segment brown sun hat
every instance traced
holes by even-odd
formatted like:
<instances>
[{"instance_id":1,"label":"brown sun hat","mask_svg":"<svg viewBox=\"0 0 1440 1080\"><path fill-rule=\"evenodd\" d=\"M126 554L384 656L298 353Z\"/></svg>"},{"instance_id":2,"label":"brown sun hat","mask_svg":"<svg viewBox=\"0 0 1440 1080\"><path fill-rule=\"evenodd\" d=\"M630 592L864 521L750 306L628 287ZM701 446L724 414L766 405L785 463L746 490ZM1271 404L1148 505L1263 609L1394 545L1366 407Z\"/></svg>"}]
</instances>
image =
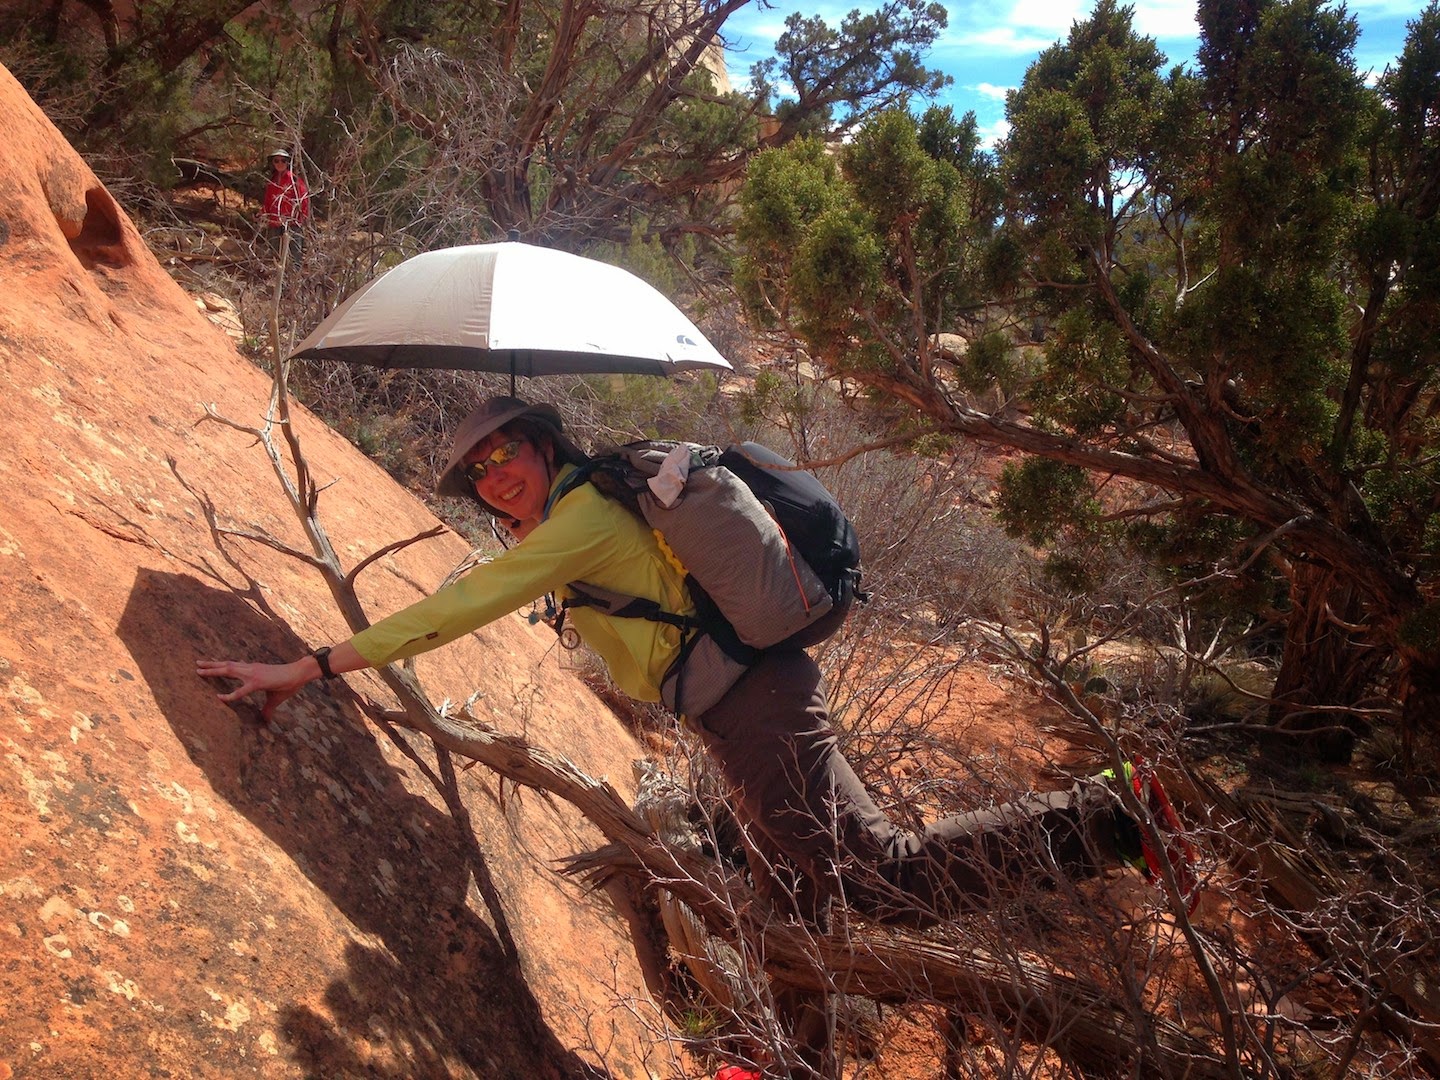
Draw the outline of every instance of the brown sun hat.
<instances>
[{"instance_id":1,"label":"brown sun hat","mask_svg":"<svg viewBox=\"0 0 1440 1080\"><path fill-rule=\"evenodd\" d=\"M548 429L555 442L556 461L578 464L586 460L586 455L563 434L563 421L558 411L547 403L529 404L517 398L506 396L497 396L486 400L462 421L454 437L451 454L435 488L436 495L479 498L463 474L464 458L475 446L493 432L516 420L527 419Z\"/></svg>"}]
</instances>

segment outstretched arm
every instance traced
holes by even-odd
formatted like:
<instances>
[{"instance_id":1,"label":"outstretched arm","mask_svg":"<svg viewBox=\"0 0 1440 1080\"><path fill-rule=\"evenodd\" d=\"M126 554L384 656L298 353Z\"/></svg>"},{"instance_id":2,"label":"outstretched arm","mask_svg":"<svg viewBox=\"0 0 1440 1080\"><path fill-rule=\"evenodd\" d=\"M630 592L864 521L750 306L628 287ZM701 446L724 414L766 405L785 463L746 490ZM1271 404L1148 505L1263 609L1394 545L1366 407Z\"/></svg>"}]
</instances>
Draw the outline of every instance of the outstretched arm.
<instances>
[{"instance_id":1,"label":"outstretched arm","mask_svg":"<svg viewBox=\"0 0 1440 1080\"><path fill-rule=\"evenodd\" d=\"M308 655L286 664L271 664L225 661L200 660L197 664L197 672L201 677L238 679L242 683L237 689L219 695L221 700L228 703L237 701L253 692L264 692L265 698L261 714L268 722L276 707L322 674L317 659L312 655ZM328 658L331 671L336 674L363 669L370 666L349 641L333 647Z\"/></svg>"}]
</instances>

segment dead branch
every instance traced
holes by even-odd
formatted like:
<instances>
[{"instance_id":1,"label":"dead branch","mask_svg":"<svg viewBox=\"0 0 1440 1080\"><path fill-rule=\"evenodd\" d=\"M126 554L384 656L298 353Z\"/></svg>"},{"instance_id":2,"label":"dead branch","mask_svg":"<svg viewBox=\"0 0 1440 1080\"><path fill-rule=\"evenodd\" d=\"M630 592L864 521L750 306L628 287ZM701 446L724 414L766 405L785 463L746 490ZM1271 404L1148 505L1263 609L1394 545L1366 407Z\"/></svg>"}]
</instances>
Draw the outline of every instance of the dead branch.
<instances>
[{"instance_id":1,"label":"dead branch","mask_svg":"<svg viewBox=\"0 0 1440 1080\"><path fill-rule=\"evenodd\" d=\"M748 887L730 878L720 878L714 863L665 848L664 863L654 864L625 840L566 861L567 874L630 873L670 891L696 912L711 932L754 941L769 974L789 986L822 993L841 992L887 1001L912 1000L919 996L992 1011L1042 1038L1063 1030L1064 1049L1079 1060L1110 1065L1131 1060L1142 1040L1129 1015L1090 983L1031 958L1000 957L981 949L962 949L918 933L850 927L847 934L824 936L796 923L776 919ZM1238 1076L1201 1041L1166 1019L1151 1016L1148 1021L1163 1059L1153 1063L1156 1075L1214 1078Z\"/></svg>"},{"instance_id":2,"label":"dead branch","mask_svg":"<svg viewBox=\"0 0 1440 1080\"><path fill-rule=\"evenodd\" d=\"M1201 773L1165 779L1175 803L1207 804L1226 825L1226 834L1234 843L1234 858L1241 867L1255 873L1273 899L1294 916L1308 917L1320 911L1328 899L1343 895L1346 886L1341 876L1313 846L1292 834L1278 817L1271 815L1262 825L1254 815L1262 801L1243 804ZM1432 1075L1440 1076L1440 1012L1428 979L1417 978L1410 965L1384 961L1361 953L1360 947L1301 925L1296 927L1320 959L1329 961L1369 990L1380 1027L1416 1045L1425 1056L1425 1066Z\"/></svg>"},{"instance_id":3,"label":"dead branch","mask_svg":"<svg viewBox=\"0 0 1440 1080\"><path fill-rule=\"evenodd\" d=\"M249 540L271 548L280 553L303 562L317 569L325 569L324 562L310 554L286 544L264 530L257 527L253 529L240 529L222 525L218 531L223 535Z\"/></svg>"},{"instance_id":4,"label":"dead branch","mask_svg":"<svg viewBox=\"0 0 1440 1080\"><path fill-rule=\"evenodd\" d=\"M415 543L441 535L446 531L445 525L439 525L409 538L388 544L374 552L361 561L345 575L344 581L352 586L362 571L380 559Z\"/></svg>"},{"instance_id":5,"label":"dead branch","mask_svg":"<svg viewBox=\"0 0 1440 1080\"><path fill-rule=\"evenodd\" d=\"M1340 935L1317 932L1312 920L1330 901L1347 893L1343 876L1317 849L1290 831L1278 814L1264 812L1274 801L1258 798L1241 801L1201 774L1173 768L1164 770L1163 783L1176 806L1215 821L1223 821L1231 860L1237 868L1254 874L1282 911L1296 918L1295 929L1320 959L1346 973L1374 1003L1375 1018L1381 1028L1419 1048L1432 1075L1440 1076L1440 1009L1428 980L1409 977L1410 967L1395 957L1385 959L1383 946L1346 940ZM1024 647L1001 627L1015 657L1031 665L1067 711L1083 721L1095 744L1118 764L1120 757L1115 737L1082 702L1047 657L1048 635L1042 635L1039 649ZM1200 962L1222 1018L1227 1015L1226 997L1209 963L1202 941L1192 940L1192 955ZM1147 830L1152 827L1147 815L1125 798L1127 809ZM1167 868L1166 883L1173 905L1176 898ZM1194 931L1183 917L1180 924L1189 937ZM1160 838L1152 833L1149 841L1155 845Z\"/></svg>"}]
</instances>

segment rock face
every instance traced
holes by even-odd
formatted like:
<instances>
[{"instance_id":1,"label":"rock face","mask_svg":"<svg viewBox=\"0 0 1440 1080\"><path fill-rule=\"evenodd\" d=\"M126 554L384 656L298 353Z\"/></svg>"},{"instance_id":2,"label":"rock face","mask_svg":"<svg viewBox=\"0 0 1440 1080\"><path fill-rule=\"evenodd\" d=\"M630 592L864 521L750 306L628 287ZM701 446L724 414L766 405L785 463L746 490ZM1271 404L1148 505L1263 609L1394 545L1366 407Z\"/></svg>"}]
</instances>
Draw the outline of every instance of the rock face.
<instances>
[{"instance_id":1,"label":"rock face","mask_svg":"<svg viewBox=\"0 0 1440 1080\"><path fill-rule=\"evenodd\" d=\"M287 658L349 634L315 571L260 544L212 536L205 514L306 547L263 452L241 431L200 420L203 401L242 424L260 423L270 380L242 359L151 258L127 217L5 70L0 69L0 380L6 404L0 460L0 832L0 1077L641 1077L660 1073L663 1050L633 1017L649 999L623 901L586 894L554 874L553 859L593 845L598 837L566 808L499 786L480 768L456 774L420 742L365 720L359 700L385 692L370 674L307 688L265 726L254 703L226 707L193 671L197 657ZM514 617L417 662L435 699L484 691L477 712L625 785L637 748L596 699L554 658L553 637ZM320 515L347 564L435 524L425 509L329 429L298 410L297 430L316 475L334 481L321 497ZM385 558L360 576L361 599L376 617L424 595L466 552L450 534Z\"/></svg>"}]
</instances>

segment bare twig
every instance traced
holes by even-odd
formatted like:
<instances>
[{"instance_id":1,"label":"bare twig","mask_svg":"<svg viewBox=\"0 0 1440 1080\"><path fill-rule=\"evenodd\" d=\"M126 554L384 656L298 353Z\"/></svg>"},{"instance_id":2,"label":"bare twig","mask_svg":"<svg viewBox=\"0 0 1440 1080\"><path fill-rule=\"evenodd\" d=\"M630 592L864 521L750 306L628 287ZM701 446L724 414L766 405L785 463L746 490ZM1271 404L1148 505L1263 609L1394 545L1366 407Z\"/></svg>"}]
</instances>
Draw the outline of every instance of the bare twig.
<instances>
[{"instance_id":1,"label":"bare twig","mask_svg":"<svg viewBox=\"0 0 1440 1080\"><path fill-rule=\"evenodd\" d=\"M380 559L415 543L441 535L447 531L446 525L439 525L409 538L391 543L379 549L361 561L345 575L344 579L347 585L353 585L362 571Z\"/></svg>"}]
</instances>

